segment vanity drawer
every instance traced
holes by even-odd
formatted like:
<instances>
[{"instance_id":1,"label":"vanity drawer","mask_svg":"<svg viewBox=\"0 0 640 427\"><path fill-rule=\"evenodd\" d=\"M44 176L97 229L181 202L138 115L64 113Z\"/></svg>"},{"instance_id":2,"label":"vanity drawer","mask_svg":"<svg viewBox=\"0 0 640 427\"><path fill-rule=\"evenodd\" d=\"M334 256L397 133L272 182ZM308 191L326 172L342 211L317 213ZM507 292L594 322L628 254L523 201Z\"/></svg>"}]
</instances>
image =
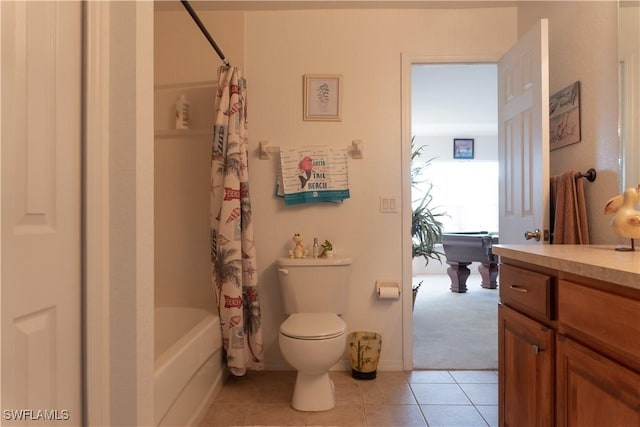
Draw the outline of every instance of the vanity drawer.
<instances>
[{"instance_id":1,"label":"vanity drawer","mask_svg":"<svg viewBox=\"0 0 640 427\"><path fill-rule=\"evenodd\" d=\"M551 276L525 269L505 264L500 264L500 297L502 302L534 317L541 318L549 320L553 320L552 297L552 285L553 280Z\"/></svg>"},{"instance_id":2,"label":"vanity drawer","mask_svg":"<svg viewBox=\"0 0 640 427\"><path fill-rule=\"evenodd\" d=\"M586 343L602 352L622 361L636 369L640 369L640 301L635 299L613 294L565 280L560 280L558 284L558 316L560 333L574 338Z\"/></svg>"}]
</instances>

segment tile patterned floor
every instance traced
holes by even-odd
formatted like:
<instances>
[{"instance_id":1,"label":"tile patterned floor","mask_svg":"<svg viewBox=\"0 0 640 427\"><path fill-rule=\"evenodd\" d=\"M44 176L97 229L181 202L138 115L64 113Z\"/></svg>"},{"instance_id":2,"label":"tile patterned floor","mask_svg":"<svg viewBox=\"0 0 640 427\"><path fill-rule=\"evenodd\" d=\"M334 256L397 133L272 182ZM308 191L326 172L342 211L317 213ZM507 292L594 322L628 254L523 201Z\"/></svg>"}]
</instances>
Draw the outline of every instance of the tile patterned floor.
<instances>
[{"instance_id":1,"label":"tile patterned floor","mask_svg":"<svg viewBox=\"0 0 640 427\"><path fill-rule=\"evenodd\" d=\"M252 372L241 378L229 377L204 417L200 427L221 426L363 426L368 427L379 426L476 427L497 426L498 410L498 377L496 371L425 371L401 372L379 372L376 380L366 381L351 379L350 372L334 371L330 373L336 387L336 406L332 410L320 412L299 412L290 407L290 402L295 376L294 371L270 371L266 372Z\"/></svg>"}]
</instances>

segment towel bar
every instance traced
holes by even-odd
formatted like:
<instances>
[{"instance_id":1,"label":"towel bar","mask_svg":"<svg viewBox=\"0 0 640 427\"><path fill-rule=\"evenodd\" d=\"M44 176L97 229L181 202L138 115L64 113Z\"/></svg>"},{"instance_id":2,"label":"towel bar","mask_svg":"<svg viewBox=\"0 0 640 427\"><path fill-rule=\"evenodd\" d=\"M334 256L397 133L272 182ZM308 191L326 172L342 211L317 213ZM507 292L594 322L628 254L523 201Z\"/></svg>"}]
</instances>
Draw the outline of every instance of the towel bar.
<instances>
[{"instance_id":1,"label":"towel bar","mask_svg":"<svg viewBox=\"0 0 640 427\"><path fill-rule=\"evenodd\" d=\"M275 153L279 152L280 148L279 146L271 146L268 141L259 141L259 158L263 160L267 160L271 159L271 153ZM352 158L357 159L363 159L363 140L352 140L352 143L349 147L349 152Z\"/></svg>"},{"instance_id":2,"label":"towel bar","mask_svg":"<svg viewBox=\"0 0 640 427\"><path fill-rule=\"evenodd\" d=\"M585 177L590 182L594 182L596 179L596 175L597 177L596 171L594 168L590 168L584 173L577 173L575 176L576 179Z\"/></svg>"}]
</instances>

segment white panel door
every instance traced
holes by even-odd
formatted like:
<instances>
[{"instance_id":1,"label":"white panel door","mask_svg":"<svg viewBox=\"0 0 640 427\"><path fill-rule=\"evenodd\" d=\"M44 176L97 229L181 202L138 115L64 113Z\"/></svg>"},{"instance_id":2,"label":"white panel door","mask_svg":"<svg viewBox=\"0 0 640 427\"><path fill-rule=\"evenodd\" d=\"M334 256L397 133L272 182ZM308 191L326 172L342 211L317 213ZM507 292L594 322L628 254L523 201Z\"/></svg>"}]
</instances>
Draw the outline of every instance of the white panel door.
<instances>
[{"instance_id":1,"label":"white panel door","mask_svg":"<svg viewBox=\"0 0 640 427\"><path fill-rule=\"evenodd\" d=\"M511 244L522 243L537 243L548 241L549 219L549 115L548 98L549 94L548 73L548 22L544 18L525 34L500 60L498 66L498 103L500 180L499 189L499 243ZM525 232L533 233L539 229L539 241L535 237L525 241Z\"/></svg>"},{"instance_id":2,"label":"white panel door","mask_svg":"<svg viewBox=\"0 0 640 427\"><path fill-rule=\"evenodd\" d=\"M1 22L1 251L1 388L3 425L82 425L81 385L82 381L81 330L81 158L82 4L78 2L2 2L0 6Z\"/></svg>"}]
</instances>

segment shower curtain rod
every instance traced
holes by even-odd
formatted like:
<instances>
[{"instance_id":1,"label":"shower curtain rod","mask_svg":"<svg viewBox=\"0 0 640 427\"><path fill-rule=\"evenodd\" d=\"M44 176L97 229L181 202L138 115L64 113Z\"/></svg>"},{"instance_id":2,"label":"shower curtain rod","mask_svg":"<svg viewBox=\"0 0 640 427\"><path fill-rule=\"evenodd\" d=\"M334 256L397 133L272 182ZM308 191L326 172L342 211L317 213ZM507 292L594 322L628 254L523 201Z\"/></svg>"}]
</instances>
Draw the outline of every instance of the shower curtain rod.
<instances>
[{"instance_id":1,"label":"shower curtain rod","mask_svg":"<svg viewBox=\"0 0 640 427\"><path fill-rule=\"evenodd\" d=\"M209 42L225 65L229 68L230 64L229 62L212 37L190 4L188 0L180 0L182 4Z\"/></svg>"}]
</instances>

